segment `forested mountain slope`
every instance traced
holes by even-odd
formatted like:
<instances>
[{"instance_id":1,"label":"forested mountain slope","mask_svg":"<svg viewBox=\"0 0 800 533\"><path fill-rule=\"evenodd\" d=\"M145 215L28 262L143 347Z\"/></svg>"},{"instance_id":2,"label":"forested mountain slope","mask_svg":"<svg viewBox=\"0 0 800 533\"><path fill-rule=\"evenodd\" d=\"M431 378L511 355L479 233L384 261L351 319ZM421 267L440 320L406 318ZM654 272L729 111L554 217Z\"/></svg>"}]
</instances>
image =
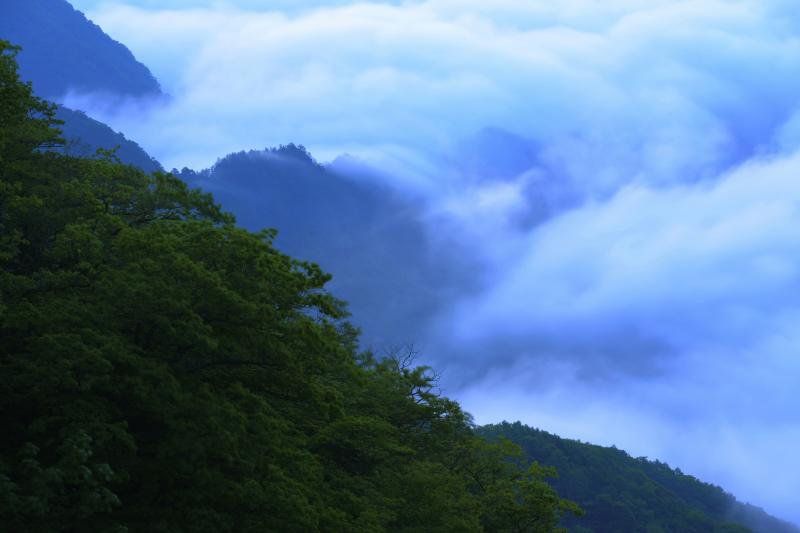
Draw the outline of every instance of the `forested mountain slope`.
<instances>
[{"instance_id":1,"label":"forested mountain slope","mask_svg":"<svg viewBox=\"0 0 800 533\"><path fill-rule=\"evenodd\" d=\"M419 340L431 318L456 286L465 283L467 267L457 271L449 258L458 254L443 250L443 242L432 247L420 218L425 208L417 201L367 179L361 179L317 164L304 149L291 145L277 149L230 154L205 171L195 172L186 169L178 174L189 183L214 193L225 209L233 212L243 226L253 230L269 227L279 228L276 246L287 253L317 262L334 275L332 288L349 302L356 322L365 331L364 343L380 348ZM19 57L22 77L31 80L37 93L59 95L69 88L88 91L102 91L129 97L160 92L150 73L120 44L115 42L63 0L11 0L4 9L8 16L0 19L0 35L23 47ZM98 149L117 149L116 155L121 161L151 172L162 167L136 143L83 113L60 107L57 116L65 122L61 128L67 143L64 149L72 155L91 156ZM61 43L54 43L60 34L68 34ZM82 42L71 47L70 39Z\"/></svg>"},{"instance_id":2,"label":"forested mountain slope","mask_svg":"<svg viewBox=\"0 0 800 533\"><path fill-rule=\"evenodd\" d=\"M760 509L740 502L717 486L708 484L658 461L632 457L621 450L593 445L562 438L517 422L483 426L478 433L492 440L503 436L521 447L526 457L541 464L555 467L559 477L552 482L560 495L578 502L587 513L578 520L565 519L565 524L574 533L661 532L730 532L743 531L742 526L759 533L799 533L800 529L774 518Z\"/></svg>"},{"instance_id":3,"label":"forested mountain slope","mask_svg":"<svg viewBox=\"0 0 800 533\"><path fill-rule=\"evenodd\" d=\"M379 361L358 350L354 331L343 319L343 306L324 289L328 277L317 266L292 259L272 247L272 231L251 232L239 227L207 195L164 173L151 174L109 160L74 158L43 148L58 145L58 132L52 128L56 108L39 99L17 78L13 49L0 40L0 384L0 417L5 435L0 441L0 530L27 533L73 531L195 533L346 531L527 531L550 532L564 512L579 511L575 505L559 499L545 480L549 472L539 467L518 470L514 446L489 444L474 434L469 416L453 401L435 393L431 373L400 354Z\"/></svg>"},{"instance_id":4,"label":"forested mountain slope","mask_svg":"<svg viewBox=\"0 0 800 533\"><path fill-rule=\"evenodd\" d=\"M277 148L231 154L219 160L212 168L197 172L187 169L174 172L191 185L212 193L224 208L234 213L241 224L252 231L267 227L278 228L276 247L292 255L316 262L334 275L331 288L349 302L354 322L364 330L367 344L380 347L419 340L424 328L441 304L449 299L446 292L465 281L452 260L460 254L443 243L433 246L422 220L426 205L421 200L401 193L374 179L352 175L318 164L304 148L290 144Z\"/></svg>"},{"instance_id":5,"label":"forested mountain slope","mask_svg":"<svg viewBox=\"0 0 800 533\"><path fill-rule=\"evenodd\" d=\"M148 69L123 45L112 39L65 0L2 0L0 12L0 37L23 48L19 56L21 79L34 83L38 95L56 100L69 91L84 92L102 92L114 95L136 97L161 95L160 86Z\"/></svg>"},{"instance_id":6,"label":"forested mountain slope","mask_svg":"<svg viewBox=\"0 0 800 533\"><path fill-rule=\"evenodd\" d=\"M38 95L57 100L70 91L89 93L102 93L105 97L132 98L161 96L161 90L158 83L147 68L136 60L126 47L107 36L102 30L64 0L3 0L0 12L0 37L22 48L18 56L22 80L32 82ZM60 106L56 117L65 122L61 128L67 143L66 148L76 155L92 156L97 149L117 149L116 156L124 163L131 164L149 172L162 169L160 165L137 144L104 124L92 119L81 112Z\"/></svg>"},{"instance_id":7,"label":"forested mountain slope","mask_svg":"<svg viewBox=\"0 0 800 533\"><path fill-rule=\"evenodd\" d=\"M146 153L136 142L128 139L121 133L116 132L108 126L89 117L84 113L59 106L55 117L64 122L60 127L67 142L63 149L65 153L78 157L93 157L98 148L115 150L115 155L121 162L135 166L147 172L153 172L163 170L159 162Z\"/></svg>"}]
</instances>

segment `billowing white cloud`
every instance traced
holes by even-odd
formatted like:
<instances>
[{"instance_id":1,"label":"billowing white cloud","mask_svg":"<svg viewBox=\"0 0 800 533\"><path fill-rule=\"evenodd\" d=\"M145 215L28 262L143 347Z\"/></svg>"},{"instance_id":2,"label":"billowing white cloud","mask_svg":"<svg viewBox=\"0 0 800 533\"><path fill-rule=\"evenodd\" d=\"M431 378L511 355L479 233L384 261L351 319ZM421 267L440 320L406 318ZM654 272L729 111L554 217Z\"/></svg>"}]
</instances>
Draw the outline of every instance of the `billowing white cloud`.
<instances>
[{"instance_id":1,"label":"billowing white cloud","mask_svg":"<svg viewBox=\"0 0 800 533\"><path fill-rule=\"evenodd\" d=\"M735 314L741 307L773 313L777 308L800 306L797 295L787 290L800 282L800 186L800 155L785 159L754 161L712 183L685 184L659 189L630 184L604 203L591 203L558 216L521 238L520 257L505 270L491 290L478 302L466 304L468 311L457 321L467 337L486 333L474 323L495 316L498 321L487 331L508 333L530 332L532 325L546 323L561 327L573 322L606 320L613 327L632 320L663 330L674 316L687 336L695 340L700 333L711 334L705 316L694 316L696 310L714 310L717 322L723 320L727 311ZM639 316L641 306L657 310L658 315ZM759 335L759 330L738 332L737 335ZM670 339L680 334L669 332Z\"/></svg>"},{"instance_id":2,"label":"billowing white cloud","mask_svg":"<svg viewBox=\"0 0 800 533\"><path fill-rule=\"evenodd\" d=\"M99 102L90 95L68 95L67 102L88 109L141 143L168 166L206 166L229 151L300 142L324 161L346 152L362 157L396 182L431 196L430 229L461 241L485 267L478 290L454 301L423 341L450 380L449 387L482 422L516 418L565 435L621 446L680 466L780 515L800 522L794 495L800 494L800 463L792 448L800 433L798 333L800 324L800 73L800 21L790 0L582 0L544 1L427 0L398 2L296 1L84 1L74 3L154 70L173 97L151 108L141 103Z\"/></svg>"},{"instance_id":3,"label":"billowing white cloud","mask_svg":"<svg viewBox=\"0 0 800 533\"><path fill-rule=\"evenodd\" d=\"M671 181L677 174L703 176L761 146L796 105L800 79L794 75L800 65L800 44L764 3L705 0L692 2L570 2L535 2L516 8L509 3L429 1L398 5L365 3L294 11L244 9L236 6L165 10L107 4L88 14L153 69L175 98L172 104L144 121L104 112L101 117L144 140L147 147L169 165L211 163L218 150L297 141L328 158L343 150L374 156L373 145L405 147L430 157L451 148L450 143L490 125L545 143L542 162L582 181L581 186L603 194L636 175L655 181ZM213 131L215 136L187 138L184 131ZM442 179L439 168L430 179Z\"/></svg>"},{"instance_id":4,"label":"billowing white cloud","mask_svg":"<svg viewBox=\"0 0 800 533\"><path fill-rule=\"evenodd\" d=\"M590 203L557 216L515 239L516 255L505 252L486 291L462 301L442 326L450 325L449 350L465 357L459 364L475 367L489 375L466 386L462 400L481 422L520 418L573 437L620 446L636 454L667 458L705 479L713 479L741 497L794 517L800 462L794 448L800 429L796 380L800 373L800 212L800 154L757 158L714 181L655 188L629 184L606 202ZM476 364L480 353L496 354L492 363Z\"/></svg>"}]
</instances>

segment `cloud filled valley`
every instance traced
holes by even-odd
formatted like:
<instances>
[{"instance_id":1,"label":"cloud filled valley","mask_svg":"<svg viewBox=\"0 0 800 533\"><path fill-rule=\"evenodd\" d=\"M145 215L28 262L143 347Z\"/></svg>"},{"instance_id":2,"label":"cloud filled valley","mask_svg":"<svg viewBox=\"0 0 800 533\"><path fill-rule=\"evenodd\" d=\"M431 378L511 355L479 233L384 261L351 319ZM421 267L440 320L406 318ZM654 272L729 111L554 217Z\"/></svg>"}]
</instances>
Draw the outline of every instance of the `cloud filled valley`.
<instances>
[{"instance_id":1,"label":"cloud filled valley","mask_svg":"<svg viewBox=\"0 0 800 533\"><path fill-rule=\"evenodd\" d=\"M61 101L125 132L168 168L213 169L188 179L253 211L252 226L264 206L243 183L231 184L224 166L263 156L276 168L294 164L310 175L336 176L341 184L309 200L308 211L356 186L367 203L393 214L388 220L368 211L334 223L336 231L353 236L354 253L379 295L399 293L397 308L386 311L402 333L389 340L367 312L372 304L355 284L360 271L344 272L339 286L355 295L354 320L363 317L366 335L386 344L414 342L426 361L443 371L442 385L483 423L517 419L567 436L625 448L633 454L656 457L724 487L744 499L797 522L800 461L795 449L800 437L800 354L800 26L788 1L649 1L483 2L438 0L383 3L318 2L301 8L290 2L179 2L85 2L72 2L151 69L169 97L128 101L72 90ZM324 168L290 151L257 152L214 163L229 153L290 143L304 144ZM304 240L326 224L324 212L295 238ZM359 243L376 243L374 265ZM390 221L367 234L377 219Z\"/></svg>"}]
</instances>

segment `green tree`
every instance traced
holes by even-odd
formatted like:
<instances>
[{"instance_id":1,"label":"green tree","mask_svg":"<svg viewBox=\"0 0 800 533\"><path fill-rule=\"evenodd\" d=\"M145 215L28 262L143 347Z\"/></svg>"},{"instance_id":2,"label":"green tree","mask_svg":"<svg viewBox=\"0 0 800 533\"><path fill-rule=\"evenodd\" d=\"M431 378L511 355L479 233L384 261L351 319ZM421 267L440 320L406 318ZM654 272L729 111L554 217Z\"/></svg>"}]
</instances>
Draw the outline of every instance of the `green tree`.
<instances>
[{"instance_id":1,"label":"green tree","mask_svg":"<svg viewBox=\"0 0 800 533\"><path fill-rule=\"evenodd\" d=\"M0 161L12 162L16 159L28 157L34 149L55 144L60 141L58 131L51 127L59 122L55 120L55 105L35 97L30 83L20 83L16 58L19 48L0 38Z\"/></svg>"},{"instance_id":2,"label":"green tree","mask_svg":"<svg viewBox=\"0 0 800 533\"><path fill-rule=\"evenodd\" d=\"M79 531L122 532L403 531L546 531L554 528L561 513L577 509L557 497L537 465L524 474L512 465L519 451L508 443L490 444L475 436L471 419L454 401L435 393L435 374L404 356L377 358L357 350L357 333L346 321L346 307L323 288L330 277L315 265L290 258L273 248L274 231L250 232L240 228L208 196L166 173L147 174L116 162L110 152L93 159L75 159L42 149L59 140L50 105L35 98L16 76L15 49L2 42L0 178L0 415L5 430L0 445L0 524L4 530L19 532Z\"/></svg>"}]
</instances>

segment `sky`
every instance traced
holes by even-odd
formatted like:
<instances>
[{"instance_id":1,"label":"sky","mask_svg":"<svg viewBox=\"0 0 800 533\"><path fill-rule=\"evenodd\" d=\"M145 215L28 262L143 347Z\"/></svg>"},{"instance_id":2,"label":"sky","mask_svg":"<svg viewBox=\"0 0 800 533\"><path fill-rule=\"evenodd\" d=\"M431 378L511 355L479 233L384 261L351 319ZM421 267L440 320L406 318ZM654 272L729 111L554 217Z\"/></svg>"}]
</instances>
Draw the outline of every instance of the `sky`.
<instances>
[{"instance_id":1,"label":"sky","mask_svg":"<svg viewBox=\"0 0 800 533\"><path fill-rule=\"evenodd\" d=\"M204 168L231 151L297 142L325 162L347 152L379 170L394 185L426 196L430 228L460 242L483 266L477 286L453 298L434 322L424 348L445 370L445 388L483 423L517 419L560 435L623 448L635 455L661 459L787 519L800 523L800 387L800 20L793 0L606 0L515 1L439 0L382 2L262 0L72 0L74 4L151 68L170 97L160 102L103 102L89 95L67 94L66 102L85 109L138 141L167 167Z\"/></svg>"}]
</instances>

